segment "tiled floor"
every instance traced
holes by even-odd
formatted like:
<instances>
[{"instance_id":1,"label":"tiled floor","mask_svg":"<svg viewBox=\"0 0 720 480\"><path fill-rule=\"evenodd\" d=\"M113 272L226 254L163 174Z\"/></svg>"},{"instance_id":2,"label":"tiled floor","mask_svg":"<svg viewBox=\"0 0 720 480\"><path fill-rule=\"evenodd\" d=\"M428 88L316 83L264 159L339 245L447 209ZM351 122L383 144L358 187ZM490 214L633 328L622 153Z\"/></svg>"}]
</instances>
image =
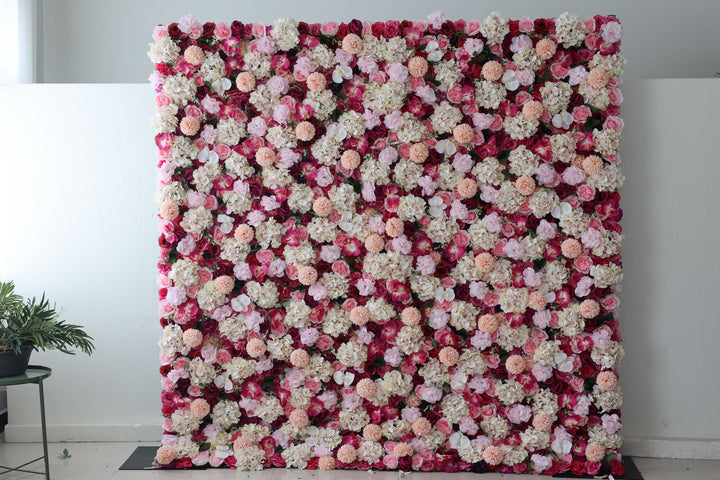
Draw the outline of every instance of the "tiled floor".
<instances>
[{"instance_id":1,"label":"tiled floor","mask_svg":"<svg viewBox=\"0 0 720 480\"><path fill-rule=\"evenodd\" d=\"M243 479L282 480L330 480L340 477L344 480L393 480L401 478L399 472L325 472L276 469L248 473L224 469L177 471L118 471L119 467L130 455L140 443L52 443L49 447L51 479L56 480L239 480ZM635 457L636 464L646 480L720 480L720 461L700 460L676 460L641 458ZM0 465L17 465L42 455L41 444L7 443L0 442ZM412 473L401 477L407 480L432 480L436 479L455 480L533 479L542 480L550 477L527 475L520 476L489 474L480 476L470 473L450 474L428 473ZM39 480L41 476L14 472L1 476L2 480ZM68 461L59 458L65 448L71 456ZM33 470L43 470L42 461L33 464Z\"/></svg>"}]
</instances>

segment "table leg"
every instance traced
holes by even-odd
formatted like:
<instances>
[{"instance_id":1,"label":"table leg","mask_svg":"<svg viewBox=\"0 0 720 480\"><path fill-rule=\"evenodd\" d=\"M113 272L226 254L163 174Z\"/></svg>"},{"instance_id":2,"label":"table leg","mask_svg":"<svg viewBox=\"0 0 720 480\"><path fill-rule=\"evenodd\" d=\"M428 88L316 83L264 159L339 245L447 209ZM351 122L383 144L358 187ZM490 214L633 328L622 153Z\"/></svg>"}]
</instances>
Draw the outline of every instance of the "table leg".
<instances>
[{"instance_id":1,"label":"table leg","mask_svg":"<svg viewBox=\"0 0 720 480\"><path fill-rule=\"evenodd\" d=\"M49 465L49 460L47 440L46 423L45 413L44 396L43 381L41 378L38 383L39 387L40 404L41 414L41 425L43 444L44 460L45 468L46 480L50 480Z\"/></svg>"}]
</instances>

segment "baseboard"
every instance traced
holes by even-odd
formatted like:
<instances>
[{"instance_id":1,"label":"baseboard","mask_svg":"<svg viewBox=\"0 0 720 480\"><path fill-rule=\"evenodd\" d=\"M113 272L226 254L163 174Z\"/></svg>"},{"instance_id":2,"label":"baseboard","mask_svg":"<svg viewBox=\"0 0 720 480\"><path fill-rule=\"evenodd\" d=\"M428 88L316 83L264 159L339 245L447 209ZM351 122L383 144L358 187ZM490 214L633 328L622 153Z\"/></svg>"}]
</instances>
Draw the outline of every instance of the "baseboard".
<instances>
[{"instance_id":1,"label":"baseboard","mask_svg":"<svg viewBox=\"0 0 720 480\"><path fill-rule=\"evenodd\" d=\"M720 439L680 439L627 437L623 440L622 450L625 455L636 457L668 458L687 459L701 459L720 460Z\"/></svg>"},{"instance_id":2,"label":"baseboard","mask_svg":"<svg viewBox=\"0 0 720 480\"><path fill-rule=\"evenodd\" d=\"M162 429L159 425L143 424L134 424L130 425L121 424L117 425L47 425L48 442L159 442L162 435ZM40 442L42 438L41 430L39 425L18 424L10 424L5 426L5 442Z\"/></svg>"},{"instance_id":3,"label":"baseboard","mask_svg":"<svg viewBox=\"0 0 720 480\"><path fill-rule=\"evenodd\" d=\"M155 442L159 441L163 431L159 425L142 424L126 425L51 425L47 427L48 441L53 442ZM720 460L720 439L679 439L630 437L624 439L622 450L625 455L636 457L699 459ZM16 425L12 424L5 427L5 441L10 442L38 442L42 439L39 425Z\"/></svg>"}]
</instances>

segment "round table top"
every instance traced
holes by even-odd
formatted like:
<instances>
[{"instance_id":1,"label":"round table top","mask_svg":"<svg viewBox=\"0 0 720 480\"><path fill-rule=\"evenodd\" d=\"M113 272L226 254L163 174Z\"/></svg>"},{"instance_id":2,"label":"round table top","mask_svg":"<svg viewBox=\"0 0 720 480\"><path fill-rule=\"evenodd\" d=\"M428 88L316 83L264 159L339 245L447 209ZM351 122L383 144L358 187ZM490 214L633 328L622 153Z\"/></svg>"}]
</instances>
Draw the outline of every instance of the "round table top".
<instances>
[{"instance_id":1,"label":"round table top","mask_svg":"<svg viewBox=\"0 0 720 480\"><path fill-rule=\"evenodd\" d=\"M0 386L6 386L30 383L39 383L39 381L50 376L52 372L51 368L43 366L28 365L26 372L18 376L0 377Z\"/></svg>"}]
</instances>

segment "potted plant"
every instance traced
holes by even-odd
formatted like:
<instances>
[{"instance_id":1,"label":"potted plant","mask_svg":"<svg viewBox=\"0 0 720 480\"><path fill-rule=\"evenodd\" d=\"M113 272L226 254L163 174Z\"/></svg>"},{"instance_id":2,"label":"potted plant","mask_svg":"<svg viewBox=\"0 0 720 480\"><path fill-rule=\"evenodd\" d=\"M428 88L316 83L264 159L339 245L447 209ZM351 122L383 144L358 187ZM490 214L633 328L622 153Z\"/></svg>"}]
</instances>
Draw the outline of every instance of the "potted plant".
<instances>
[{"instance_id":1,"label":"potted plant","mask_svg":"<svg viewBox=\"0 0 720 480\"><path fill-rule=\"evenodd\" d=\"M14 291L14 282L1 282L0 287L0 377L20 375L26 370L32 350L58 350L67 354L74 354L73 349L78 349L89 355L94 351L93 339L80 326L67 323L59 318L63 314L43 296L39 301L35 298L25 299Z\"/></svg>"}]
</instances>

